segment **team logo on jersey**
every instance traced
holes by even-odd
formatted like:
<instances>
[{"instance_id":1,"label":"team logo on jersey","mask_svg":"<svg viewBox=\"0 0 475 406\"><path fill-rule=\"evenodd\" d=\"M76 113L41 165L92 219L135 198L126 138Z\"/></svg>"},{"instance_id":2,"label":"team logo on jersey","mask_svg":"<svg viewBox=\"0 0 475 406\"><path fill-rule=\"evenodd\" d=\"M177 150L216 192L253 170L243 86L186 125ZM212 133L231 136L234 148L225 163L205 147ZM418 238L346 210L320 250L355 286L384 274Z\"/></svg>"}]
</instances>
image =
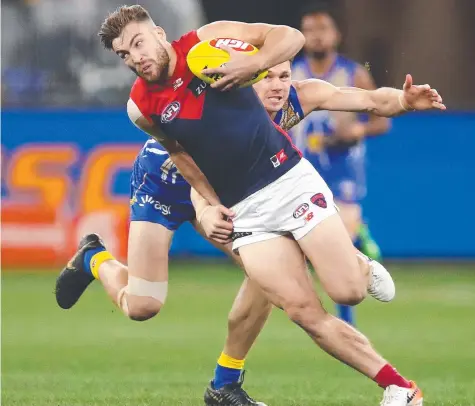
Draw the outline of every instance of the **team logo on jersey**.
<instances>
[{"instance_id":1,"label":"team logo on jersey","mask_svg":"<svg viewBox=\"0 0 475 406\"><path fill-rule=\"evenodd\" d=\"M164 123L168 123L172 121L178 114L180 110L180 103L177 101L175 101L166 106L161 115L161 122Z\"/></svg>"},{"instance_id":2,"label":"team logo on jersey","mask_svg":"<svg viewBox=\"0 0 475 406\"><path fill-rule=\"evenodd\" d=\"M308 210L309 209L309 205L306 203L304 203L299 206L298 206L296 210L294 211L293 216L295 219L299 218L305 214Z\"/></svg>"},{"instance_id":3,"label":"team logo on jersey","mask_svg":"<svg viewBox=\"0 0 475 406\"><path fill-rule=\"evenodd\" d=\"M282 116L279 123L279 126L285 130L290 130L290 129L301 121L299 114L295 111L294 107L290 102L288 99L284 104L282 108Z\"/></svg>"},{"instance_id":4,"label":"team logo on jersey","mask_svg":"<svg viewBox=\"0 0 475 406\"><path fill-rule=\"evenodd\" d=\"M327 208L327 203L325 198L323 194L322 193L318 193L314 195L310 198L311 202L319 207L323 208Z\"/></svg>"},{"instance_id":5,"label":"team logo on jersey","mask_svg":"<svg viewBox=\"0 0 475 406\"><path fill-rule=\"evenodd\" d=\"M281 149L278 153L270 158L271 161L275 169L276 168L278 167L288 159L288 157L285 152L284 149Z\"/></svg>"}]
</instances>

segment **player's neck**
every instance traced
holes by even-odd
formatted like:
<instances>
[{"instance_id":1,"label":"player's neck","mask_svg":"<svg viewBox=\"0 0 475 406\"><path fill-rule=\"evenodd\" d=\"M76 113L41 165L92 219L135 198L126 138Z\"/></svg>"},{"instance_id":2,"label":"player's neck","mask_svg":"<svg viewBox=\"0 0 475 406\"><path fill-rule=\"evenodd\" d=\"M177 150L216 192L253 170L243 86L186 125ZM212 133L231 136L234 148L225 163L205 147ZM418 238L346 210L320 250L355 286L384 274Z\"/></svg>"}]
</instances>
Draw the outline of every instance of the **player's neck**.
<instances>
[{"instance_id":1,"label":"player's neck","mask_svg":"<svg viewBox=\"0 0 475 406\"><path fill-rule=\"evenodd\" d=\"M316 76L323 76L329 72L335 62L337 55L336 51L328 53L323 59L319 59L309 56L308 59L311 71Z\"/></svg>"},{"instance_id":2,"label":"player's neck","mask_svg":"<svg viewBox=\"0 0 475 406\"><path fill-rule=\"evenodd\" d=\"M177 62L177 54L174 48L168 42L167 47L167 51L170 59L169 64L168 71L168 75L167 79L170 79L173 75L174 74Z\"/></svg>"}]
</instances>

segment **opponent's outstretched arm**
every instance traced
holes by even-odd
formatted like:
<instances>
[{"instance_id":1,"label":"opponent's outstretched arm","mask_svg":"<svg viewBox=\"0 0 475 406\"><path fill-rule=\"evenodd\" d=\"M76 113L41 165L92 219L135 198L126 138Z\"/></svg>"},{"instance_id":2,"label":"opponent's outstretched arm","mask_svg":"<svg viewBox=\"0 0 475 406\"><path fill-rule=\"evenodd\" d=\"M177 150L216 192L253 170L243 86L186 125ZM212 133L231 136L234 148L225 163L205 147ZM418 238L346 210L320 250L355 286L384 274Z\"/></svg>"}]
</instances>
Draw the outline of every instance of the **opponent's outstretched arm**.
<instances>
[{"instance_id":1,"label":"opponent's outstretched arm","mask_svg":"<svg viewBox=\"0 0 475 406\"><path fill-rule=\"evenodd\" d=\"M197 31L198 37L202 40L217 38L226 38L237 39L252 44L261 50L252 56L245 55L228 47L221 47L231 55L230 62L219 68L203 70L204 74L223 74L222 78L212 85L212 87L226 89L245 82L258 72L263 71L288 60L295 56L306 42L302 32L288 26L257 23L252 24L232 21L219 21L203 26Z\"/></svg>"},{"instance_id":2,"label":"opponent's outstretched arm","mask_svg":"<svg viewBox=\"0 0 475 406\"><path fill-rule=\"evenodd\" d=\"M355 112L367 112L386 117L392 117L409 111L434 109L445 110L446 106L442 103L442 99L438 92L427 84L423 85L413 85L412 76L407 74L402 90L384 87L373 90L365 90L357 88L338 88L325 81L315 79L311 79L294 83L305 115L314 110L346 111Z\"/></svg>"},{"instance_id":3,"label":"opponent's outstretched arm","mask_svg":"<svg viewBox=\"0 0 475 406\"><path fill-rule=\"evenodd\" d=\"M168 152L172 160L181 174L190 185L194 188L212 205L217 205L221 202L205 176L188 153L183 148L179 143L174 140L169 139L166 135L161 132L158 127L148 121L140 112L133 101L130 99L127 105L127 110L129 117L133 124L159 142Z\"/></svg>"}]
</instances>

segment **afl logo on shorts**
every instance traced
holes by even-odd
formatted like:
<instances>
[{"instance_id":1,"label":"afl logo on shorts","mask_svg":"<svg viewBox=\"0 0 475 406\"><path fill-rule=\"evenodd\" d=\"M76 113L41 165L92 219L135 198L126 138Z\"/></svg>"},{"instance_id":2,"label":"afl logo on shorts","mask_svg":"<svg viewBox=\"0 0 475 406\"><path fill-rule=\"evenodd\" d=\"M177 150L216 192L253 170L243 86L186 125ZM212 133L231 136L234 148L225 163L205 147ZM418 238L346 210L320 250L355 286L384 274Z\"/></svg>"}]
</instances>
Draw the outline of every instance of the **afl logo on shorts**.
<instances>
[{"instance_id":1,"label":"afl logo on shorts","mask_svg":"<svg viewBox=\"0 0 475 406\"><path fill-rule=\"evenodd\" d=\"M293 216L295 219L299 218L305 214L308 210L309 209L309 205L306 203L304 203L299 206L298 206L296 210L294 211Z\"/></svg>"},{"instance_id":2,"label":"afl logo on shorts","mask_svg":"<svg viewBox=\"0 0 475 406\"><path fill-rule=\"evenodd\" d=\"M325 198L323 194L322 193L318 193L314 195L310 198L311 202L319 207L323 208L327 208L327 203Z\"/></svg>"},{"instance_id":3,"label":"afl logo on shorts","mask_svg":"<svg viewBox=\"0 0 475 406\"><path fill-rule=\"evenodd\" d=\"M168 123L172 121L178 114L180 110L180 103L177 101L175 101L166 106L161 115L161 122L164 123Z\"/></svg>"}]
</instances>

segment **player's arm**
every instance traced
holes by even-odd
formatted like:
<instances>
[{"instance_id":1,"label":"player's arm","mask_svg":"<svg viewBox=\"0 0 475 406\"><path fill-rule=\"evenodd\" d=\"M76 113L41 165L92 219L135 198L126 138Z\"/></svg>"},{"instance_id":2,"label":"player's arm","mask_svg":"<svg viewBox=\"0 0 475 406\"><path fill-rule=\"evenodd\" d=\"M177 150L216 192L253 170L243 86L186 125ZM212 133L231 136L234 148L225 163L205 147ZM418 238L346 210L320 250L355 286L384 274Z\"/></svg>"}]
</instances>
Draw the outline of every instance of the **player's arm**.
<instances>
[{"instance_id":1,"label":"player's arm","mask_svg":"<svg viewBox=\"0 0 475 406\"><path fill-rule=\"evenodd\" d=\"M368 123L361 123L364 127L364 132L365 136L374 136L383 134L387 132L390 127L390 123L388 117L392 116L385 115L383 116L376 113L369 115ZM372 77L368 70L359 65L356 71L354 80L356 88L363 89L368 91L372 91L376 90L376 86ZM396 96L399 97L399 94Z\"/></svg>"},{"instance_id":2,"label":"player's arm","mask_svg":"<svg viewBox=\"0 0 475 406\"><path fill-rule=\"evenodd\" d=\"M260 51L251 56L243 56L229 48L222 48L231 54L231 62L222 67L203 71L206 75L218 73L223 75L222 79L214 84L214 87L224 87L229 84L236 85L249 79L257 72L261 72L290 59L296 55L305 43L305 38L301 32L288 26L259 23L248 23L229 21L219 21L203 26L196 32L201 40L206 40L220 37L238 39L256 46Z\"/></svg>"},{"instance_id":3,"label":"player's arm","mask_svg":"<svg viewBox=\"0 0 475 406\"><path fill-rule=\"evenodd\" d=\"M219 243L224 244L231 242L231 236L233 229L231 219L235 214L229 209L221 205L213 206L192 187L190 196L194 209L195 209L197 222L201 225L207 237Z\"/></svg>"},{"instance_id":4,"label":"player's arm","mask_svg":"<svg viewBox=\"0 0 475 406\"><path fill-rule=\"evenodd\" d=\"M410 111L417 110L438 109L445 110L442 99L435 89L431 89L430 85L413 85L411 76L407 75L403 90L385 87L374 90L366 90L358 88L348 88L336 87L325 81L314 79L310 79L293 83L297 91L299 99L305 114L315 110L345 111L352 112L367 112L383 117L392 117Z\"/></svg>"},{"instance_id":5,"label":"player's arm","mask_svg":"<svg viewBox=\"0 0 475 406\"><path fill-rule=\"evenodd\" d=\"M217 205L221 202L205 176L198 167L192 158L177 141L170 139L152 123L149 122L142 114L134 102L130 99L127 105L127 111L130 119L134 125L158 141L168 152L172 160L181 174L189 184L197 190L211 205Z\"/></svg>"}]
</instances>

